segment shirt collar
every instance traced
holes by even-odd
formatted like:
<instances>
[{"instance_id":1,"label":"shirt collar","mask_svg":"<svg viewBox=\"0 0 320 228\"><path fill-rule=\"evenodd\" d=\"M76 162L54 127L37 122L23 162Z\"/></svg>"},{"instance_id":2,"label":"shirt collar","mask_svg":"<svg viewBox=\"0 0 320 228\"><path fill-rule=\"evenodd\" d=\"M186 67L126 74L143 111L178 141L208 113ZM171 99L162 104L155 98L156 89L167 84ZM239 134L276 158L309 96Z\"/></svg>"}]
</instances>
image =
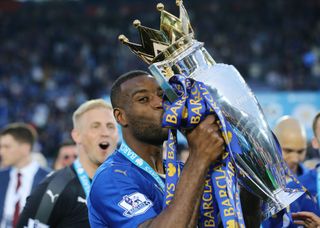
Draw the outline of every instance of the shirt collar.
<instances>
[{"instance_id":1,"label":"shirt collar","mask_svg":"<svg viewBox=\"0 0 320 228\"><path fill-rule=\"evenodd\" d=\"M38 169L39 168L39 164L35 161L30 162L27 166L26 166L20 169L18 169L14 167L13 166L12 173L14 173L15 174L19 172L24 176L35 173Z\"/></svg>"}]
</instances>

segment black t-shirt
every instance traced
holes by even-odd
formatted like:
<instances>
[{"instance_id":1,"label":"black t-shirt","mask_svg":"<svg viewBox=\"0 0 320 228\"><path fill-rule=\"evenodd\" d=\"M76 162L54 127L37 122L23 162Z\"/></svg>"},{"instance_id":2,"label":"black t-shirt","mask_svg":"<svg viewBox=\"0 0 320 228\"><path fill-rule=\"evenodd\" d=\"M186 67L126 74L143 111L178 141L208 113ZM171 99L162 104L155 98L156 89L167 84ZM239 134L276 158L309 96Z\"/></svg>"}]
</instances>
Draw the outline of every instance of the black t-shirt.
<instances>
[{"instance_id":1,"label":"black t-shirt","mask_svg":"<svg viewBox=\"0 0 320 228\"><path fill-rule=\"evenodd\" d=\"M73 167L71 167L72 171L75 173L74 177L66 186L59 196L49 218L48 223L50 227L65 228L69 227L82 228L90 227L89 222L88 215L88 211L86 203L86 197L83 189ZM56 172L47 178L39 185L37 187L28 198L25 206L20 217L19 222L17 227L20 228L27 227L29 222L33 223L36 213L41 201L44 194L48 194L47 191L47 187L52 179L57 175L62 175L67 174L69 167L63 169ZM56 197L53 193L50 197Z\"/></svg>"}]
</instances>

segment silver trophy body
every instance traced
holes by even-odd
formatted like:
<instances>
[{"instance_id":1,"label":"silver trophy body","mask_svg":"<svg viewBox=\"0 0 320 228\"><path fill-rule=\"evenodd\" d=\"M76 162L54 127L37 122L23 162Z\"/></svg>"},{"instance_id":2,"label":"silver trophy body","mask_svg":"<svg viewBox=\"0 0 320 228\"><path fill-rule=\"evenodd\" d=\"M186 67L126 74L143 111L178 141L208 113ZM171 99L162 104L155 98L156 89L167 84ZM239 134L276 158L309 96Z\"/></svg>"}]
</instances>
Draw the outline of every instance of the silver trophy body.
<instances>
[{"instance_id":1,"label":"silver trophy body","mask_svg":"<svg viewBox=\"0 0 320 228\"><path fill-rule=\"evenodd\" d=\"M170 57L150 65L149 69L167 95L169 100L173 101L177 99L177 95L169 84L167 74L168 70L194 79L204 83L213 97L217 99L216 101L221 109L224 116L231 125L239 141L243 154L233 156L234 161L238 169L238 179L243 186L263 200L263 217L267 218L285 208L289 205L304 193L303 191L286 188L286 179L284 163L282 157L279 153L277 142L268 125L263 114L260 106L256 98L239 73L232 65L221 64L217 64L203 46L204 44L193 39L188 41L188 48L185 47L183 51L170 53Z\"/></svg>"}]
</instances>

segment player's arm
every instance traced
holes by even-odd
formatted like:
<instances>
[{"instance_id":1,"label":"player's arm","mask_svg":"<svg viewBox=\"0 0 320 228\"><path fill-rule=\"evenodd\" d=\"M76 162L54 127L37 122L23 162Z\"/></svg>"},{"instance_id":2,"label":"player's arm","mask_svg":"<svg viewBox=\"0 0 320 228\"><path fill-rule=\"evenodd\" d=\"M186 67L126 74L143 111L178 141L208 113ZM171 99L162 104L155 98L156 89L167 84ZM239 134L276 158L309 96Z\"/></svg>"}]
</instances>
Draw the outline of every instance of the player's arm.
<instances>
[{"instance_id":1,"label":"player's arm","mask_svg":"<svg viewBox=\"0 0 320 228\"><path fill-rule=\"evenodd\" d=\"M222 154L224 142L219 132L219 128L215 121L215 116L209 116L187 135L188 142L190 151L190 155L186 163L180 178L172 201L169 206L156 217L141 224L139 227L187 227L191 224L196 224L197 220L195 206L201 198L206 177L210 164L218 159L221 154Z\"/></svg>"},{"instance_id":2,"label":"player's arm","mask_svg":"<svg viewBox=\"0 0 320 228\"><path fill-rule=\"evenodd\" d=\"M197 227L198 223L199 216L200 210L201 197L204 189L204 186L202 186L201 193L201 195L194 206L192 217L191 216L190 222L188 226L188 228L192 228Z\"/></svg>"}]
</instances>

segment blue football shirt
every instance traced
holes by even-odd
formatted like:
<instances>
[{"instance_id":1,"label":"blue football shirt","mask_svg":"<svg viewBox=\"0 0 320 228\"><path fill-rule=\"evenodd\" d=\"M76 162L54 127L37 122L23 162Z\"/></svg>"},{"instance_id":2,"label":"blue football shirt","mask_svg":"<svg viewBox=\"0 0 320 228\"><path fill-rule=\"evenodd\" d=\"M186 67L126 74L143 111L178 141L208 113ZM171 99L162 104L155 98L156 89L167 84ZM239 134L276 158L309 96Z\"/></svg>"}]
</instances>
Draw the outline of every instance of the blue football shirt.
<instances>
[{"instance_id":1,"label":"blue football shirt","mask_svg":"<svg viewBox=\"0 0 320 228\"><path fill-rule=\"evenodd\" d=\"M305 211L309 211L314 213L320 216L320 212L318 204L317 204L306 194L304 194L304 195L300 197L294 202L290 205L290 208L292 212ZM307 188L312 197L316 200L317 194L317 169L313 169L304 175L298 177L298 179L303 186ZM290 182L288 185L289 188L296 188L297 184L294 182Z\"/></svg>"},{"instance_id":2,"label":"blue football shirt","mask_svg":"<svg viewBox=\"0 0 320 228\"><path fill-rule=\"evenodd\" d=\"M151 175L136 166L123 156L120 152L116 151L99 167L93 180L90 193L88 199L89 218L91 227L136 227L140 224L158 215L162 210L164 194L161 189Z\"/></svg>"},{"instance_id":3,"label":"blue football shirt","mask_svg":"<svg viewBox=\"0 0 320 228\"><path fill-rule=\"evenodd\" d=\"M312 212L320 216L320 212L318 204L315 203L313 199L310 198L308 194L304 194L297 199L297 200L290 204L290 212L292 212L307 211ZM315 198L317 195L317 170L313 169L298 177L297 177L300 182L303 186L307 188L312 197ZM280 214L275 216L263 222L262 227L265 228L278 228L285 227L292 228L299 227L287 219L282 219L287 215L284 215ZM296 182L292 181L286 186L289 188L296 189L294 188L299 188L299 186ZM285 226L282 224L286 223L287 225ZM285 223L284 220L288 220Z\"/></svg>"}]
</instances>

